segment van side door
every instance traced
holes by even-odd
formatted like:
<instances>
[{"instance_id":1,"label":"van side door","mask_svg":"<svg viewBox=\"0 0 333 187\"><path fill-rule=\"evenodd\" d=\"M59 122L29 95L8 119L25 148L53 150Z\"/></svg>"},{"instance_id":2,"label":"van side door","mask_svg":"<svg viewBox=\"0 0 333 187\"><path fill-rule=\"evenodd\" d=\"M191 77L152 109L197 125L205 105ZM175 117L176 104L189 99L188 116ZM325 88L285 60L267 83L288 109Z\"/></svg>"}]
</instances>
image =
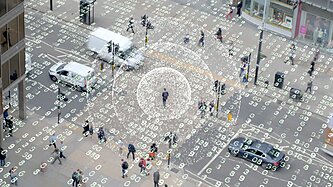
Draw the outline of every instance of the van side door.
<instances>
[{"instance_id":1,"label":"van side door","mask_svg":"<svg viewBox=\"0 0 333 187\"><path fill-rule=\"evenodd\" d=\"M68 76L69 76L69 72L65 70L62 70L57 73L61 76L59 76L61 81L66 82L68 83L70 80Z\"/></svg>"}]
</instances>

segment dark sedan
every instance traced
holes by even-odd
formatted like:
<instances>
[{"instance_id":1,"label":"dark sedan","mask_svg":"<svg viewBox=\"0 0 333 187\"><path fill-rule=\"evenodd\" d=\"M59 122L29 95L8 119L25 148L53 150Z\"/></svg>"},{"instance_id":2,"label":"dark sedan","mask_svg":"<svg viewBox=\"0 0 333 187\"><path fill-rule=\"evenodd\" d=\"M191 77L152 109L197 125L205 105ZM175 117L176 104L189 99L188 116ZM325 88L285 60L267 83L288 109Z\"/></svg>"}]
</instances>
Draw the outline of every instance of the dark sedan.
<instances>
[{"instance_id":1,"label":"dark sedan","mask_svg":"<svg viewBox=\"0 0 333 187\"><path fill-rule=\"evenodd\" d=\"M285 154L276 149L271 145L267 143L259 141L260 140L253 140L248 138L240 137L239 137L234 139L229 143L228 150L229 151L231 155L242 158L258 165L260 165L265 169L273 170L274 171L280 167L284 167L285 165Z\"/></svg>"}]
</instances>

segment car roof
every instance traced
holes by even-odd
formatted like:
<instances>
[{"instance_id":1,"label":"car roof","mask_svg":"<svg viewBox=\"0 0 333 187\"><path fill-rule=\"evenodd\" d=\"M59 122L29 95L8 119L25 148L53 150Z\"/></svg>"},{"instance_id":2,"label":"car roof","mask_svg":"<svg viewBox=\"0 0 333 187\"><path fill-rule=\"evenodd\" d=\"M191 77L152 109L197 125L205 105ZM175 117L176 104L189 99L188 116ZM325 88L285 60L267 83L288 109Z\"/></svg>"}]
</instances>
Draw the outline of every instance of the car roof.
<instances>
[{"instance_id":1,"label":"car roof","mask_svg":"<svg viewBox=\"0 0 333 187\"><path fill-rule=\"evenodd\" d=\"M64 66L63 70L64 70L76 73L79 75L84 76L84 77L88 75L92 72L94 72L94 69L85 65L75 62L70 62Z\"/></svg>"},{"instance_id":2,"label":"car roof","mask_svg":"<svg viewBox=\"0 0 333 187\"><path fill-rule=\"evenodd\" d=\"M104 40L109 42L110 41L114 42L115 44L119 44L119 49L120 51L124 51L128 49L133 45L132 41L128 38L112 31L99 27L95 29L91 33L91 35L96 36L94 37L100 38Z\"/></svg>"},{"instance_id":3,"label":"car roof","mask_svg":"<svg viewBox=\"0 0 333 187\"><path fill-rule=\"evenodd\" d=\"M253 140L252 144L248 147L258 150L259 150L264 153L268 153L272 148L273 150L273 146L267 143L257 140Z\"/></svg>"}]
</instances>

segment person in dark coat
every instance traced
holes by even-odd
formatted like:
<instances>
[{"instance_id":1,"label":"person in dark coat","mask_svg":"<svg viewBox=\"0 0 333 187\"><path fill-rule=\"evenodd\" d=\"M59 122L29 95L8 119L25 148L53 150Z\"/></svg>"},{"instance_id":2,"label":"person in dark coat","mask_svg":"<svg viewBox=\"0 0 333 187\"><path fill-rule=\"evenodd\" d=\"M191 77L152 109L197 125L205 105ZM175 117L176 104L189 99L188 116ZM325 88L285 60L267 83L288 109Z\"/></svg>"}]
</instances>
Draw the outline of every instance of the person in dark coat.
<instances>
[{"instance_id":1,"label":"person in dark coat","mask_svg":"<svg viewBox=\"0 0 333 187\"><path fill-rule=\"evenodd\" d=\"M82 124L83 130L82 134L86 137L88 136L90 127L89 126L89 122L87 119L83 125Z\"/></svg>"},{"instance_id":2,"label":"person in dark coat","mask_svg":"<svg viewBox=\"0 0 333 187\"><path fill-rule=\"evenodd\" d=\"M128 150L127 159L128 159L130 154L132 154L133 158L134 161L135 159L135 154L136 150L133 144L129 144L128 146Z\"/></svg>"},{"instance_id":3,"label":"person in dark coat","mask_svg":"<svg viewBox=\"0 0 333 187\"><path fill-rule=\"evenodd\" d=\"M0 166L4 166L5 164L6 152L2 149L4 148L0 148Z\"/></svg>"},{"instance_id":4,"label":"person in dark coat","mask_svg":"<svg viewBox=\"0 0 333 187\"><path fill-rule=\"evenodd\" d=\"M158 185L160 178L160 174L158 169L156 172L155 171L153 175L154 187L159 187L159 183Z\"/></svg>"},{"instance_id":5,"label":"person in dark coat","mask_svg":"<svg viewBox=\"0 0 333 187\"><path fill-rule=\"evenodd\" d=\"M240 17L242 13L242 7L243 5L242 0L240 0L237 5L237 13L238 17Z\"/></svg>"}]
</instances>

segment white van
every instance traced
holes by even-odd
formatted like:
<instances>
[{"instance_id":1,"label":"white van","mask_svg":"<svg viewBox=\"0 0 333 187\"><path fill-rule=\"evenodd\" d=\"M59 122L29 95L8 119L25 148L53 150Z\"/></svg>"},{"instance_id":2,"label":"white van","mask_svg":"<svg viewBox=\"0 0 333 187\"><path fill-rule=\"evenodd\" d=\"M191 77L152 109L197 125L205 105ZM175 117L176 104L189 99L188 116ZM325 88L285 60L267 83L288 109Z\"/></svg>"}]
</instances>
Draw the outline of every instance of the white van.
<instances>
[{"instance_id":1,"label":"white van","mask_svg":"<svg viewBox=\"0 0 333 187\"><path fill-rule=\"evenodd\" d=\"M56 82L58 80L74 86L78 88L81 91L85 91L92 87L96 84L97 78L96 80L94 69L90 67L89 67L75 62L71 62L67 64L65 63L58 63L52 66L49 71L49 75L52 81Z\"/></svg>"},{"instance_id":2,"label":"white van","mask_svg":"<svg viewBox=\"0 0 333 187\"><path fill-rule=\"evenodd\" d=\"M133 42L128 38L119 34L100 27L91 32L87 42L87 48L92 51L96 53L99 58L106 61L111 63L112 59L112 52L108 54L108 42L112 41L112 42L119 45L119 51L117 55L115 55L115 65L120 66L123 64L123 68L126 70L133 68L137 69L144 64L144 57L137 49L133 44Z\"/></svg>"},{"instance_id":3,"label":"white van","mask_svg":"<svg viewBox=\"0 0 333 187\"><path fill-rule=\"evenodd\" d=\"M25 53L25 74L29 75L29 73L32 69L32 64L31 55L29 53Z\"/></svg>"}]
</instances>

